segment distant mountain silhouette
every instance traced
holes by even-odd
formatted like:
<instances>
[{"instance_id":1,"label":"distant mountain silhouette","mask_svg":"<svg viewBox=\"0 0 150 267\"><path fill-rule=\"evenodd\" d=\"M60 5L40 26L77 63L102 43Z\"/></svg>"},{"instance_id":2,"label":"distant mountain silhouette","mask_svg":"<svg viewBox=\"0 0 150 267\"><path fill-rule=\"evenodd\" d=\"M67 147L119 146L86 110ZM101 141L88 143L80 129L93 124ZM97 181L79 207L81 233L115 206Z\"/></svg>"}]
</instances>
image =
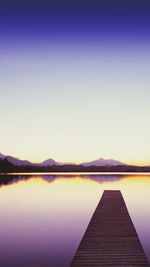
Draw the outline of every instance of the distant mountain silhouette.
<instances>
[{"instance_id":1,"label":"distant mountain silhouette","mask_svg":"<svg viewBox=\"0 0 150 267\"><path fill-rule=\"evenodd\" d=\"M30 163L32 162L26 160L22 160L18 158L13 157L9 155L3 155L1 152L0 155L0 159L7 159L8 161L9 162L13 164L13 165L20 166L33 165L33 163Z\"/></svg>"},{"instance_id":2,"label":"distant mountain silhouette","mask_svg":"<svg viewBox=\"0 0 150 267\"><path fill-rule=\"evenodd\" d=\"M68 163L64 163L56 162L55 160L51 159L46 160L41 163L33 163L29 161L25 160L22 160L8 155L6 156L1 153L0 154L0 173L23 172L150 172L150 167L148 166L142 166L144 167L128 165L119 161L118 161L111 159L105 159L101 158L93 161L88 162L84 162L80 164Z\"/></svg>"},{"instance_id":3,"label":"distant mountain silhouette","mask_svg":"<svg viewBox=\"0 0 150 267\"><path fill-rule=\"evenodd\" d=\"M52 159L48 159L44 161L43 162L38 164L40 166L44 166L44 167L56 165L59 165L59 163Z\"/></svg>"},{"instance_id":4,"label":"distant mountain silhouette","mask_svg":"<svg viewBox=\"0 0 150 267\"><path fill-rule=\"evenodd\" d=\"M6 159L13 164L17 166L24 166L28 165L32 165L34 164L30 162L30 161L18 159L19 158L15 158L11 156L7 156Z\"/></svg>"},{"instance_id":5,"label":"distant mountain silhouette","mask_svg":"<svg viewBox=\"0 0 150 267\"><path fill-rule=\"evenodd\" d=\"M0 154L0 159L2 159L6 157L6 156L1 153Z\"/></svg>"},{"instance_id":6,"label":"distant mountain silhouette","mask_svg":"<svg viewBox=\"0 0 150 267\"><path fill-rule=\"evenodd\" d=\"M33 164L33 163L26 165L19 165L20 164L25 164L29 161L18 162L14 161L17 165L15 165L9 161L8 160L7 158L1 158L0 161L0 173L19 173L24 172L22 173L41 172L57 172L55 173L64 172L150 172L150 167L131 166L129 165L118 165L114 166L110 165L100 166L90 166L76 165L70 164L72 165L55 165L41 166L38 164Z\"/></svg>"},{"instance_id":7,"label":"distant mountain silhouette","mask_svg":"<svg viewBox=\"0 0 150 267\"><path fill-rule=\"evenodd\" d=\"M93 161L87 162L80 163L82 164L80 165L87 166L121 166L126 165L126 164L119 161L118 161L111 159L106 159L100 158L98 159Z\"/></svg>"}]
</instances>

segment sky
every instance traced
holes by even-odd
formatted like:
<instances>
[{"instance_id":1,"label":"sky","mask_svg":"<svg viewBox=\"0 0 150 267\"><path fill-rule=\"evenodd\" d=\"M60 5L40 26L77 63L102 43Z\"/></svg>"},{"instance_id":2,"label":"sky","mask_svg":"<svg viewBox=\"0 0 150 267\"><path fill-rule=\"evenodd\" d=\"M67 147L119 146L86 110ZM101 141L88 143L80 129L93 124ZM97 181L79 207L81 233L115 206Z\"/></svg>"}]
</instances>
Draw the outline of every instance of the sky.
<instances>
[{"instance_id":1,"label":"sky","mask_svg":"<svg viewBox=\"0 0 150 267\"><path fill-rule=\"evenodd\" d=\"M77 162L87 161L99 158L111 158L131 164L150 165L150 143L149 139L150 127L150 109L149 105L150 93L150 2L145 0L141 1L73 1L10 1L6 0L0 2L0 152L36 162L49 158L53 158L58 161L68 162Z\"/></svg>"}]
</instances>

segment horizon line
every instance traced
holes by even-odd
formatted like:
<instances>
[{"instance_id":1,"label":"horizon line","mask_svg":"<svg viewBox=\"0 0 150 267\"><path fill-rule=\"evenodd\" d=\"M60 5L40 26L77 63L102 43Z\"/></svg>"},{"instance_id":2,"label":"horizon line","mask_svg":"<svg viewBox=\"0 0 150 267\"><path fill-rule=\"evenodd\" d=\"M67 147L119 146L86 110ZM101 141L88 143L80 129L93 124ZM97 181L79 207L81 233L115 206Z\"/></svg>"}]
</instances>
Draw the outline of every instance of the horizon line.
<instances>
[{"instance_id":1,"label":"horizon line","mask_svg":"<svg viewBox=\"0 0 150 267\"><path fill-rule=\"evenodd\" d=\"M145 167L150 166L150 162L149 164L144 163L146 162L140 161L129 161L111 158L103 158L102 156L95 159L83 160L76 161L66 160L67 161L56 160L56 159L52 157L46 158L43 160L31 160L29 159L16 156L13 156L9 154L6 155L0 152L0 154L4 156L4 157L8 157L9 156L15 158L19 160L26 161L28 161L34 164L38 164L42 163L47 160L53 160L57 162L55 163L65 164L63 165L67 164L74 165L79 165L83 163L88 163L93 161L102 160L107 160L120 161L120 163L132 166L136 166Z\"/></svg>"}]
</instances>

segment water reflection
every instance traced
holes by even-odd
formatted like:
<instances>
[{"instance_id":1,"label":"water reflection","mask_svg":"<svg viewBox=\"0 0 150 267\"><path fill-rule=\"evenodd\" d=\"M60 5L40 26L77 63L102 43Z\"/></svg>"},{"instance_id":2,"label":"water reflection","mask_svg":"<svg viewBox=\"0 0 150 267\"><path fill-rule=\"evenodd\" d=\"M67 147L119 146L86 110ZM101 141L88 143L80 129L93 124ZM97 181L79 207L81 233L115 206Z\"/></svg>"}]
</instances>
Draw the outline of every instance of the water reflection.
<instances>
[{"instance_id":1,"label":"water reflection","mask_svg":"<svg viewBox=\"0 0 150 267\"><path fill-rule=\"evenodd\" d=\"M118 189L122 191L124 197L133 221L137 230L147 255L150 260L150 233L149 229L150 213L150 176L142 175L88 175L64 175L18 175L0 176L0 211L1 215L0 226L0 248L1 266L12 267L18 267L22 266L35 267L41 266L45 267L49 266L54 267L68 267L71 260L96 206L99 201L104 189Z\"/></svg>"},{"instance_id":2,"label":"water reflection","mask_svg":"<svg viewBox=\"0 0 150 267\"><path fill-rule=\"evenodd\" d=\"M79 176L85 179L91 179L92 181L96 181L100 183L118 180L122 179L127 176L125 175L117 175L119 174L111 175L107 174L107 175L102 174L82 175L83 174L74 175L70 174L64 175L54 174L56 175L47 175L41 174L43 175L36 174L16 175L10 174L12 175L0 175L0 186L7 185L19 182L22 180L26 181L27 180L31 179L34 177L35 179L40 177L41 178L46 181L50 183L54 181L55 179L72 178L78 178Z\"/></svg>"}]
</instances>

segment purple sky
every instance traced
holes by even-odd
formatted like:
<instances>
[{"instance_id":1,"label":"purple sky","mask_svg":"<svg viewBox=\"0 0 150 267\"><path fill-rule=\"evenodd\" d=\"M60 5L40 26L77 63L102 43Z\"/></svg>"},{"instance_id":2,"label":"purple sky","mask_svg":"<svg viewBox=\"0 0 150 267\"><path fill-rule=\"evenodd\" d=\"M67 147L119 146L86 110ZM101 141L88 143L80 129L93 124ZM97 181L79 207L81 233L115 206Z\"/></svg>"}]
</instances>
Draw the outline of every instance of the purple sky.
<instances>
[{"instance_id":1,"label":"purple sky","mask_svg":"<svg viewBox=\"0 0 150 267\"><path fill-rule=\"evenodd\" d=\"M149 106L150 93L149 88L150 80L149 76L150 62L150 19L149 15L150 7L150 1L88 1L84 2L40 1L33 2L8 1L0 2L0 8L0 106L1 133L0 148L2 153L29 159L35 161L39 161L51 156L59 161L76 161L89 160L101 157L113 158L131 163L150 163L149 150L149 134L150 130L149 117L150 113Z\"/></svg>"}]
</instances>

